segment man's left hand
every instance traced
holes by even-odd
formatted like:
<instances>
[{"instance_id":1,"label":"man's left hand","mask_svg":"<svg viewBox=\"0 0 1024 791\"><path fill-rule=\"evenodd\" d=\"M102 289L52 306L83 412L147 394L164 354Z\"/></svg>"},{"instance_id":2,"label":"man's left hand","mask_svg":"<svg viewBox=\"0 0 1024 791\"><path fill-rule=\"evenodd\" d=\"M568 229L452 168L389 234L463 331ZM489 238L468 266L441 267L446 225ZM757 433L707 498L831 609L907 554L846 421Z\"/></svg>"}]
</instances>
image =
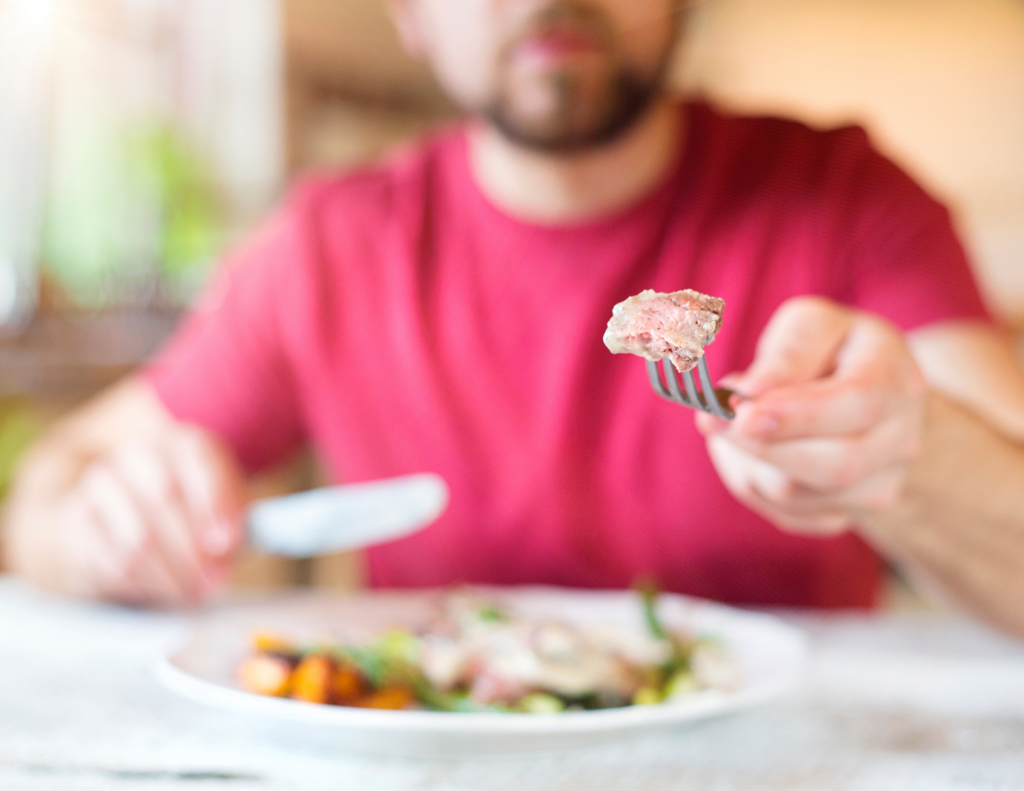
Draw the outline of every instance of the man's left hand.
<instances>
[{"instance_id":1,"label":"man's left hand","mask_svg":"<svg viewBox=\"0 0 1024 791\"><path fill-rule=\"evenodd\" d=\"M700 413L696 426L706 438L710 456L724 484L738 499L781 528L805 534L829 535L844 531L858 521L858 516L885 509L899 498L908 468L921 449L926 385L899 330L878 317L846 308L820 298L800 297L782 304L760 338L754 363L745 374L728 377L722 382L744 396L735 403L736 419L728 423Z\"/></svg>"}]
</instances>

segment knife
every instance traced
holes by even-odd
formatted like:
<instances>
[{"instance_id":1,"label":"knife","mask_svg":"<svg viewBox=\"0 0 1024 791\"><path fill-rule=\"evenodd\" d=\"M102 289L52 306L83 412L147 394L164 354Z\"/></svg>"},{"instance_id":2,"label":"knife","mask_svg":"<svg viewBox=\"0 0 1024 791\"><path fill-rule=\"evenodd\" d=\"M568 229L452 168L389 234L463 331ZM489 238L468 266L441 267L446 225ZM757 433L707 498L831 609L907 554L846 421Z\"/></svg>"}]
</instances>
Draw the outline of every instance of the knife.
<instances>
[{"instance_id":1,"label":"knife","mask_svg":"<svg viewBox=\"0 0 1024 791\"><path fill-rule=\"evenodd\" d=\"M362 483L327 487L287 496L258 500L251 505L247 516L249 541L262 551L292 557L309 557L358 549L408 536L434 522L444 511L450 498L445 480L436 474L426 473Z\"/></svg>"}]
</instances>

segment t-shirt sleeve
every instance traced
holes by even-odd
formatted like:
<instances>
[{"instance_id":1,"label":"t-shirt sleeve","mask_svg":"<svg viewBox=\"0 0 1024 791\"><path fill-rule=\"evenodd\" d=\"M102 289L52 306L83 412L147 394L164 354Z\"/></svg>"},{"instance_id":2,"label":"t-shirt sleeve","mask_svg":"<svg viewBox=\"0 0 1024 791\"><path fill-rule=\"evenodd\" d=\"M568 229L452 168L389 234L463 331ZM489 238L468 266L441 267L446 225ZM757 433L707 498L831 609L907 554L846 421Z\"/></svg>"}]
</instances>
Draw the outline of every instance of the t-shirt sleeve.
<instances>
[{"instance_id":1,"label":"t-shirt sleeve","mask_svg":"<svg viewBox=\"0 0 1024 791\"><path fill-rule=\"evenodd\" d=\"M844 288L849 304L884 317L908 331L932 323L954 320L987 320L989 316L981 297L966 254L954 228L949 211L902 170L873 149L863 129L843 130L839 160L847 165L842 178L847 196L836 205L841 213L851 212L835 224L845 228L848 266L843 268L849 278Z\"/></svg>"},{"instance_id":2,"label":"t-shirt sleeve","mask_svg":"<svg viewBox=\"0 0 1024 791\"><path fill-rule=\"evenodd\" d=\"M298 320L302 307L296 304L296 281L301 280L303 245L300 216L293 206L265 225L248 244L227 258L196 307L166 347L144 371L163 404L179 420L204 427L223 439L235 452L241 464L251 473L283 461L299 446L304 434L300 408L283 317L290 314Z\"/></svg>"}]
</instances>

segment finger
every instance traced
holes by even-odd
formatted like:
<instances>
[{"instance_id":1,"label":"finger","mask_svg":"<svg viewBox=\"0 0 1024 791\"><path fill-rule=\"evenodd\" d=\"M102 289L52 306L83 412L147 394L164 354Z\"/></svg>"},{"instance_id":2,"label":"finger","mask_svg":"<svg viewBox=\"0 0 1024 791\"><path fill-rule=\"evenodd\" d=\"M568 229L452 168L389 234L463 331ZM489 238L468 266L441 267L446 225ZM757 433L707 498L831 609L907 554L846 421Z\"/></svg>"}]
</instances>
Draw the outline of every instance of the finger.
<instances>
[{"instance_id":1,"label":"finger","mask_svg":"<svg viewBox=\"0 0 1024 791\"><path fill-rule=\"evenodd\" d=\"M151 447L140 444L130 444L118 450L111 458L111 464L126 486L127 493L144 521L153 531L151 537L166 565L189 602L199 601L209 586L202 556L181 490L166 461Z\"/></svg>"},{"instance_id":2,"label":"finger","mask_svg":"<svg viewBox=\"0 0 1024 791\"><path fill-rule=\"evenodd\" d=\"M123 551L112 538L106 519L91 500L86 497L84 506L89 539L99 550L88 568L92 595L104 600L128 606L149 606L159 603L160 592L155 590L153 586L136 578L138 571L138 564L135 557Z\"/></svg>"},{"instance_id":3,"label":"finger","mask_svg":"<svg viewBox=\"0 0 1024 791\"><path fill-rule=\"evenodd\" d=\"M695 414L695 425L699 433L703 436L707 438L720 434L728 433L732 429L731 421L722 419L698 410Z\"/></svg>"},{"instance_id":4,"label":"finger","mask_svg":"<svg viewBox=\"0 0 1024 791\"><path fill-rule=\"evenodd\" d=\"M842 509L822 510L810 512L799 512L773 505L770 500L755 491L743 498L744 504L762 516L778 528L786 532L802 535L811 535L819 537L836 537L849 531L855 524L851 513Z\"/></svg>"},{"instance_id":5,"label":"finger","mask_svg":"<svg viewBox=\"0 0 1024 791\"><path fill-rule=\"evenodd\" d=\"M819 437L768 443L747 440L741 435L729 435L728 439L754 457L783 472L795 481L815 491L833 493L847 489L887 468L912 461L920 451L919 422L902 414L895 414L866 433L841 437Z\"/></svg>"},{"instance_id":6,"label":"finger","mask_svg":"<svg viewBox=\"0 0 1024 791\"><path fill-rule=\"evenodd\" d=\"M72 593L80 596L107 598L122 572L117 556L116 549L107 538L98 518L87 497L81 491L72 491L58 512L58 528L62 553L61 557L63 577Z\"/></svg>"},{"instance_id":7,"label":"finger","mask_svg":"<svg viewBox=\"0 0 1024 791\"><path fill-rule=\"evenodd\" d=\"M903 394L869 379L825 380L774 389L756 400L739 402L735 407L735 419L729 427L731 434L761 441L773 441L826 435L833 436L864 432L901 406Z\"/></svg>"},{"instance_id":8,"label":"finger","mask_svg":"<svg viewBox=\"0 0 1024 791\"><path fill-rule=\"evenodd\" d=\"M150 603L173 604L187 600L187 593L164 564L159 549L152 540L151 531L125 487L106 463L96 463L82 476L83 489L109 539L115 557L129 582L134 582Z\"/></svg>"},{"instance_id":9,"label":"finger","mask_svg":"<svg viewBox=\"0 0 1024 791\"><path fill-rule=\"evenodd\" d=\"M717 384L722 387L727 389L734 390L742 381L744 375L742 372L735 371L722 375Z\"/></svg>"},{"instance_id":10,"label":"finger","mask_svg":"<svg viewBox=\"0 0 1024 791\"><path fill-rule=\"evenodd\" d=\"M763 393L757 400L740 402L735 407L737 415L733 430L764 439L780 439L827 434L841 434L865 431L889 414L923 397L925 389L924 381L902 337L897 330L886 323L870 316L857 315L843 345L837 352L834 373L822 380L775 388Z\"/></svg>"},{"instance_id":11,"label":"finger","mask_svg":"<svg viewBox=\"0 0 1024 791\"><path fill-rule=\"evenodd\" d=\"M233 462L204 435L199 430L189 430L175 437L169 447L169 458L175 470L190 511L195 516L198 538L207 554L215 558L223 558L237 550L243 538L243 526L244 494L233 468Z\"/></svg>"},{"instance_id":12,"label":"finger","mask_svg":"<svg viewBox=\"0 0 1024 791\"><path fill-rule=\"evenodd\" d=\"M751 455L723 436L712 436L707 441L707 447L710 458L723 483L729 491L742 500L744 494L751 489L751 479L758 468L770 468L768 464ZM764 472L769 475L774 474L770 469Z\"/></svg>"},{"instance_id":13,"label":"finger","mask_svg":"<svg viewBox=\"0 0 1024 791\"><path fill-rule=\"evenodd\" d=\"M786 302L776 311L759 339L754 362L737 384L737 389L749 397L756 397L769 390L780 385L806 382L823 377L832 372L837 354L849 331L854 313L846 309L819 297L799 297Z\"/></svg>"},{"instance_id":14,"label":"finger","mask_svg":"<svg viewBox=\"0 0 1024 791\"><path fill-rule=\"evenodd\" d=\"M704 436L709 437L726 431L732 426L732 420L722 419L702 411L695 412L696 429ZM722 377L719 381L718 386L723 389L732 391L729 397L729 404L735 412L739 405L748 399L736 389L742 384L742 373L732 372Z\"/></svg>"},{"instance_id":15,"label":"finger","mask_svg":"<svg viewBox=\"0 0 1024 791\"><path fill-rule=\"evenodd\" d=\"M781 496L778 491L764 492L756 485L742 498L745 503L777 525L787 530L810 531L823 535L830 535L842 532L854 526L867 515L883 510L898 501L906 477L903 469L893 469L882 472L838 497L825 496L804 489L797 484L792 486Z\"/></svg>"},{"instance_id":16,"label":"finger","mask_svg":"<svg viewBox=\"0 0 1024 791\"><path fill-rule=\"evenodd\" d=\"M906 468L901 465L895 465L879 472L838 494L824 494L796 483L789 489L785 502L779 502L780 506L795 514L813 514L841 510L855 518L881 511L895 504L900 499L907 476Z\"/></svg>"},{"instance_id":17,"label":"finger","mask_svg":"<svg viewBox=\"0 0 1024 791\"><path fill-rule=\"evenodd\" d=\"M140 606L153 602L154 593L131 577L135 557L112 537L106 518L84 485L71 496L76 501L68 509L69 518L66 524L69 556L73 557L73 577L80 586L79 590L85 595L131 606Z\"/></svg>"},{"instance_id":18,"label":"finger","mask_svg":"<svg viewBox=\"0 0 1024 791\"><path fill-rule=\"evenodd\" d=\"M805 486L783 474L765 476L752 471L749 477L750 488L774 508L797 517L810 517L818 515L843 513L851 516L879 511L894 504L901 494L906 477L906 468L900 465L893 465L840 492L834 493L824 493Z\"/></svg>"},{"instance_id":19,"label":"finger","mask_svg":"<svg viewBox=\"0 0 1024 791\"><path fill-rule=\"evenodd\" d=\"M793 490L793 484L783 473L746 453L723 438L717 437L708 441L709 452L725 486L736 499L782 529L793 532L823 535L836 535L848 529L851 524L851 514L842 507L831 506L814 511L793 509L787 506L789 497Z\"/></svg>"},{"instance_id":20,"label":"finger","mask_svg":"<svg viewBox=\"0 0 1024 791\"><path fill-rule=\"evenodd\" d=\"M895 504L901 495L906 478L906 468L900 464L890 467L838 494L823 494L803 486L772 466L765 464L723 438L716 438L709 442L709 451L725 485L737 499L781 526L792 528L839 531L850 526L861 516L883 510Z\"/></svg>"}]
</instances>

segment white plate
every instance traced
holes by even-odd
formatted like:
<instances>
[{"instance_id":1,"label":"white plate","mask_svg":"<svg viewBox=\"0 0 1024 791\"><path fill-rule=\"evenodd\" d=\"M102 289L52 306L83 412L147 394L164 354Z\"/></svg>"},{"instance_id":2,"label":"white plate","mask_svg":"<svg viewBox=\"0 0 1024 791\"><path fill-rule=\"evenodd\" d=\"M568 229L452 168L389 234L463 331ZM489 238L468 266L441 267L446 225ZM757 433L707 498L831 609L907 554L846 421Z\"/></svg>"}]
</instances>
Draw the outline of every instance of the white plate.
<instances>
[{"instance_id":1,"label":"white plate","mask_svg":"<svg viewBox=\"0 0 1024 791\"><path fill-rule=\"evenodd\" d=\"M393 626L419 625L432 607L431 593L373 592L350 597L315 594L223 609L203 618L185 644L165 657L157 666L158 679L170 689L198 702L248 715L311 725L322 731L326 729L339 746L388 755L464 757L588 745L713 717L762 703L791 688L801 678L807 651L802 634L774 618L667 593L658 608L666 624L721 638L741 664L744 684L736 692L705 691L662 705L544 715L377 711L320 705L254 695L241 690L234 679L238 665L249 652L249 638L255 630L271 630L296 639L367 636ZM629 592L600 592L545 588L476 588L524 614L575 621L605 622L644 629L639 597Z\"/></svg>"}]
</instances>

